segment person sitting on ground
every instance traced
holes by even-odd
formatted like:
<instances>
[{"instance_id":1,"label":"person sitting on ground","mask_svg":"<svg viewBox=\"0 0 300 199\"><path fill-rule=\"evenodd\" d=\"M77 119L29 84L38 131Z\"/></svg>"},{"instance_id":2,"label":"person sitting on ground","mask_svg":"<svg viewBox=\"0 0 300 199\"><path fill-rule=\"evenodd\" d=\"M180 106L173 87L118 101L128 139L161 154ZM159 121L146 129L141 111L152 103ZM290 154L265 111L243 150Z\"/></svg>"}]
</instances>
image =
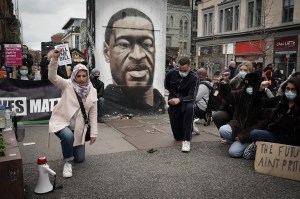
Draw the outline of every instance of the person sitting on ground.
<instances>
[{"instance_id":1,"label":"person sitting on ground","mask_svg":"<svg viewBox=\"0 0 300 199\"><path fill-rule=\"evenodd\" d=\"M203 119L207 120L206 116L206 110L209 99L210 90L211 90L213 85L212 84L210 81L207 81L207 72L204 68L200 68L196 72L200 80L200 82L197 93L195 101L194 111L195 117L200 118L198 119ZM194 120L193 127L193 131L197 134L199 134L199 131L196 125Z\"/></svg>"},{"instance_id":2,"label":"person sitting on ground","mask_svg":"<svg viewBox=\"0 0 300 199\"><path fill-rule=\"evenodd\" d=\"M72 177L72 166L71 162L72 160L77 163L82 163L85 159L85 137L88 129L88 125L84 119L84 114L83 114L80 106L79 99L81 98L88 120L90 128L90 145L96 141L97 133L97 92L90 82L87 67L79 63L75 66L70 79L65 79L57 75L58 61L61 51L60 47L54 51L52 60L49 65L48 70L48 77L51 83L52 83L57 87L62 90L60 100L54 107L49 123L49 132L54 133L61 141L61 145L63 156L65 162L63 172L63 177L66 178Z\"/></svg>"},{"instance_id":3,"label":"person sitting on ground","mask_svg":"<svg viewBox=\"0 0 300 199\"><path fill-rule=\"evenodd\" d=\"M234 78L230 80L230 85L232 90L238 90L243 89L244 85L244 83L243 81L246 75L247 74L253 72L253 67L252 63L248 61L244 61L239 65L237 69L238 73Z\"/></svg>"},{"instance_id":4,"label":"person sitting on ground","mask_svg":"<svg viewBox=\"0 0 300 199\"><path fill-rule=\"evenodd\" d=\"M295 77L299 79L300 79L300 72L299 71L295 71L297 72L292 73L288 78L287 80L282 83L281 84L278 89L276 95L277 96L283 96L284 94L284 92L282 90L283 84L284 86L287 81L288 80L291 78Z\"/></svg>"},{"instance_id":5,"label":"person sitting on ground","mask_svg":"<svg viewBox=\"0 0 300 199\"><path fill-rule=\"evenodd\" d=\"M261 107L271 108L275 108L268 122L266 130L257 128L251 131L250 136L253 141L246 149L243 155L245 159L254 159L256 150L255 141L261 141L277 143L291 145L300 146L300 80L296 77L288 79L282 87L284 94L283 96L277 96L273 98L260 100L258 103ZM270 84L266 81L262 82L260 90L262 90ZM258 95L257 98L261 99Z\"/></svg>"},{"instance_id":6,"label":"person sitting on ground","mask_svg":"<svg viewBox=\"0 0 300 199\"><path fill-rule=\"evenodd\" d=\"M261 128L265 126L264 119L262 109L259 107L254 105L255 96L258 92L261 80L260 76L256 73L248 73L244 79L244 86L243 90L237 91L232 91L232 103L234 108L234 112L233 119L227 124L220 127L219 132L223 139L223 143L225 142L231 145L229 149L229 155L232 157L237 158L242 156L245 149L251 142L250 137L250 131L255 128Z\"/></svg>"},{"instance_id":7,"label":"person sitting on ground","mask_svg":"<svg viewBox=\"0 0 300 199\"><path fill-rule=\"evenodd\" d=\"M99 81L100 71L96 68L95 68L91 71L90 80L91 82L94 87L97 91L98 104L97 109L97 114L98 120L97 118L98 123L104 123L104 121L101 116L101 110L103 110L103 108L105 100L103 96L104 92L104 84L100 79Z\"/></svg>"}]
</instances>

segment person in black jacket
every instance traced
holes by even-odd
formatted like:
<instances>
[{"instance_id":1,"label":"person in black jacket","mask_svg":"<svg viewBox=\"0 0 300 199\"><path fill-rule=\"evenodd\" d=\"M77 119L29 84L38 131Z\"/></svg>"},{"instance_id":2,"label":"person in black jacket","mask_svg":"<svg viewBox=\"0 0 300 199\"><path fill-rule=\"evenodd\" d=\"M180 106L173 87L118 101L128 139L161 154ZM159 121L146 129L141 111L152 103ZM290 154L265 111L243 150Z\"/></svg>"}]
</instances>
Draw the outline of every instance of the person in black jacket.
<instances>
[{"instance_id":1,"label":"person in black jacket","mask_svg":"<svg viewBox=\"0 0 300 199\"><path fill-rule=\"evenodd\" d=\"M104 92L104 84L100 79L99 81L100 71L98 69L94 68L91 72L90 79L91 82L94 87L97 91L98 104L97 109L98 123L102 123L104 122L102 118L101 117L101 110L103 110L103 108L105 100L103 96Z\"/></svg>"},{"instance_id":2,"label":"person in black jacket","mask_svg":"<svg viewBox=\"0 0 300 199\"><path fill-rule=\"evenodd\" d=\"M195 72L191 71L190 62L189 58L182 58L179 62L179 68L171 71L166 75L165 82L165 88L169 91L168 102L169 107L168 110L173 135L176 141L182 141L182 152L190 152L190 143L192 132L193 125L194 111L195 100L198 89L199 84L199 80L198 76Z\"/></svg>"},{"instance_id":3,"label":"person in black jacket","mask_svg":"<svg viewBox=\"0 0 300 199\"><path fill-rule=\"evenodd\" d=\"M300 80L295 77L286 81L286 82L283 86L284 95L268 99L260 100L258 104L263 107L270 108L275 108L270 118L266 129L255 129L251 131L250 136L254 142L248 146L244 153L244 158L248 159L252 159L255 157L256 141L261 141L300 146ZM261 85L261 90L268 86L268 82L264 81ZM263 92L260 92L261 96Z\"/></svg>"},{"instance_id":4,"label":"person in black jacket","mask_svg":"<svg viewBox=\"0 0 300 199\"><path fill-rule=\"evenodd\" d=\"M242 156L247 146L251 143L250 134L251 130L257 128L262 128L266 125L264 116L267 114L263 112L262 108L255 103L256 97L258 93L261 80L260 76L256 73L248 73L245 77L244 82L244 86L243 90L237 91L232 91L231 96L232 94L232 105L234 109L233 115L233 119L229 121L229 123L224 125L220 127L219 132L222 138L226 140L227 143L231 145L229 149L229 155L234 158L237 158Z\"/></svg>"}]
</instances>

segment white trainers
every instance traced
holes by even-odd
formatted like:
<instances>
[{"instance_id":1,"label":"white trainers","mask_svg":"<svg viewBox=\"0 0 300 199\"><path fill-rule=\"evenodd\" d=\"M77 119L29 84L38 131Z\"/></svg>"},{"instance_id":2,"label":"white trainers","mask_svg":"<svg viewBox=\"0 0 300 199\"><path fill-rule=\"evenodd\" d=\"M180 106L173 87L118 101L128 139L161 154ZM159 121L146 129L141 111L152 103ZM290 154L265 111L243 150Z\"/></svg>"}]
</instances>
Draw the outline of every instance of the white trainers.
<instances>
[{"instance_id":1,"label":"white trainers","mask_svg":"<svg viewBox=\"0 0 300 199\"><path fill-rule=\"evenodd\" d=\"M193 123L193 132L197 135L201 134L199 132L199 130L196 125L195 120Z\"/></svg>"},{"instance_id":2,"label":"white trainers","mask_svg":"<svg viewBox=\"0 0 300 199\"><path fill-rule=\"evenodd\" d=\"M63 173L63 177L65 178L69 178L72 177L72 165L68 162L67 161L64 165Z\"/></svg>"},{"instance_id":3,"label":"white trainers","mask_svg":"<svg viewBox=\"0 0 300 199\"><path fill-rule=\"evenodd\" d=\"M182 152L190 152L190 141L183 141L182 144Z\"/></svg>"}]
</instances>

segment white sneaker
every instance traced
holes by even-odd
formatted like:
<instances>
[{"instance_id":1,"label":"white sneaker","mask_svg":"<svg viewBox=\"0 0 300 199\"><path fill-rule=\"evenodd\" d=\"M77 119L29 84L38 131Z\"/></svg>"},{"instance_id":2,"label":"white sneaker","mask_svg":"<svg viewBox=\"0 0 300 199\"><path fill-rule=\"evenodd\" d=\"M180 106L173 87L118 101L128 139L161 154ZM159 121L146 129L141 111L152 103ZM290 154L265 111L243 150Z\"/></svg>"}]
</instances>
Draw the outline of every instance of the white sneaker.
<instances>
[{"instance_id":1,"label":"white sneaker","mask_svg":"<svg viewBox=\"0 0 300 199\"><path fill-rule=\"evenodd\" d=\"M201 124L201 122L199 118L195 118L197 119L194 119L194 123L199 124Z\"/></svg>"},{"instance_id":2,"label":"white sneaker","mask_svg":"<svg viewBox=\"0 0 300 199\"><path fill-rule=\"evenodd\" d=\"M183 141L182 144L182 152L190 152L190 142L188 141Z\"/></svg>"},{"instance_id":3,"label":"white sneaker","mask_svg":"<svg viewBox=\"0 0 300 199\"><path fill-rule=\"evenodd\" d=\"M72 177L72 165L68 162L67 161L64 165L63 173L63 177L65 178L69 178Z\"/></svg>"},{"instance_id":4,"label":"white sneaker","mask_svg":"<svg viewBox=\"0 0 300 199\"><path fill-rule=\"evenodd\" d=\"M195 122L193 122L193 132L197 135L201 134L199 133L199 129L197 127Z\"/></svg>"}]
</instances>

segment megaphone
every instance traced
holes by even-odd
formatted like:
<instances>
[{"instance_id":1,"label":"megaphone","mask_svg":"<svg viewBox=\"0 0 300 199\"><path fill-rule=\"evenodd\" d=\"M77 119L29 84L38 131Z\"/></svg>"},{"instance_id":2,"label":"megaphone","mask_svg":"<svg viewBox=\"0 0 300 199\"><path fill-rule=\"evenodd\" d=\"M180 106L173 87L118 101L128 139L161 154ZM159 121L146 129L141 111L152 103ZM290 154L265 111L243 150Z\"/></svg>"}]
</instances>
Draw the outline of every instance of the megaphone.
<instances>
[{"instance_id":1,"label":"megaphone","mask_svg":"<svg viewBox=\"0 0 300 199\"><path fill-rule=\"evenodd\" d=\"M47 165L47 161L46 157L39 157L37 161L38 165L38 171L39 175L38 182L37 184L34 192L37 194L43 194L48 193L55 190L56 173L52 170L50 169L48 163ZM54 185L51 184L49 178L49 174L55 177L54 180Z\"/></svg>"}]
</instances>

